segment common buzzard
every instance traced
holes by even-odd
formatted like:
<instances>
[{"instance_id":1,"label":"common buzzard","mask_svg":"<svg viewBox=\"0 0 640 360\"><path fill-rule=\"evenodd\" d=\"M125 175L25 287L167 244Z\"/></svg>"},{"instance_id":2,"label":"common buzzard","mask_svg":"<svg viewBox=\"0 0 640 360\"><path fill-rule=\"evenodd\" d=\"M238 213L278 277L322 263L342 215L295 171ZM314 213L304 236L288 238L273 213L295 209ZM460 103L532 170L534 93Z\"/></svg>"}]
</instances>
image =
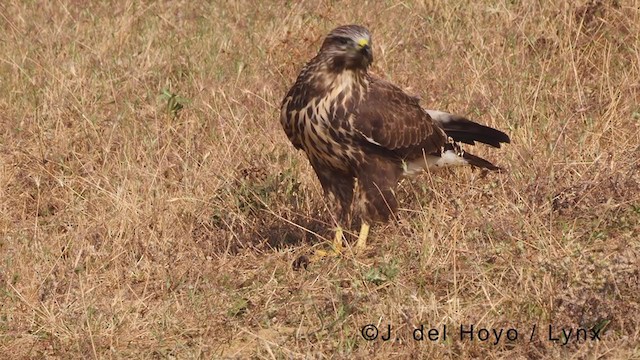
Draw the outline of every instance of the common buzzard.
<instances>
[{"instance_id":1,"label":"common buzzard","mask_svg":"<svg viewBox=\"0 0 640 360\"><path fill-rule=\"evenodd\" d=\"M462 150L460 143L473 144L477 141L497 148L502 143L509 143L510 139L504 132L473 122L463 117L421 107L419 99L408 94L394 84L369 74L368 69L373 60L371 36L367 29L358 25L345 25L332 30L324 40L318 54L305 65L294 84L282 101L280 120L285 132L295 148L305 152L326 194L334 205L338 223L334 244L335 251L339 252L342 246L342 226L350 224L352 214L360 218L362 224L355 250L364 249L370 224L387 221L396 211L398 206L395 194L397 183L402 177L416 174L424 170L457 165L468 165L491 170L500 169L488 161Z\"/></svg>"}]
</instances>

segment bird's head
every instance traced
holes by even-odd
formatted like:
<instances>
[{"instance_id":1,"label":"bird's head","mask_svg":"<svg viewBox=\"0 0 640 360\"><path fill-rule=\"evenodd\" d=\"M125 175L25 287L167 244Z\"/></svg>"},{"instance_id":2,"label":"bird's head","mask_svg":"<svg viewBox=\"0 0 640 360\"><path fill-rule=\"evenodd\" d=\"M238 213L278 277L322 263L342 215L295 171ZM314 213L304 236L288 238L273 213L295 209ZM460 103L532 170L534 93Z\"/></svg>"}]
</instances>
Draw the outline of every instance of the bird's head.
<instances>
[{"instance_id":1,"label":"bird's head","mask_svg":"<svg viewBox=\"0 0 640 360\"><path fill-rule=\"evenodd\" d=\"M328 34L323 43L319 53L332 57L333 63L333 67L337 70L341 70L348 69L355 70L359 69L364 70L373 62L372 45L370 32L364 27L357 25L345 25L334 29Z\"/></svg>"}]
</instances>

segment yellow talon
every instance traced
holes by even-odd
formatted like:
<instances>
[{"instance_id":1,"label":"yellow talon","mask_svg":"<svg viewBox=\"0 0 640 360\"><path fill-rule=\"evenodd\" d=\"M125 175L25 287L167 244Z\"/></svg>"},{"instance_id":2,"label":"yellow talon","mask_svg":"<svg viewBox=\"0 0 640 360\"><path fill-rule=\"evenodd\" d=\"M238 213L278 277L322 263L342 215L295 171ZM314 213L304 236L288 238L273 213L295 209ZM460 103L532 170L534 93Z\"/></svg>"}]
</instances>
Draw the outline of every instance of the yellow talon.
<instances>
[{"instance_id":1,"label":"yellow talon","mask_svg":"<svg viewBox=\"0 0 640 360\"><path fill-rule=\"evenodd\" d=\"M366 246L366 242L368 235L370 227L370 225L364 222L363 222L361 226L360 232L358 238L355 249L357 253L358 252L365 250Z\"/></svg>"},{"instance_id":2,"label":"yellow talon","mask_svg":"<svg viewBox=\"0 0 640 360\"><path fill-rule=\"evenodd\" d=\"M338 225L334 239L332 243L332 249L328 251L319 249L315 251L313 256L313 260L316 261L322 258L327 257L334 257L338 256L342 253L343 245L343 229Z\"/></svg>"},{"instance_id":3,"label":"yellow talon","mask_svg":"<svg viewBox=\"0 0 640 360\"><path fill-rule=\"evenodd\" d=\"M341 253L342 252L343 244L343 231L342 227L338 226L336 230L336 232L333 243L333 250L335 251L336 255Z\"/></svg>"},{"instance_id":4,"label":"yellow talon","mask_svg":"<svg viewBox=\"0 0 640 360\"><path fill-rule=\"evenodd\" d=\"M327 257L335 257L341 255L343 250L343 230L341 227L337 227L334 239L333 238L331 249L329 250L322 250L320 249L316 250L313 256L313 261L316 261L322 258ZM363 222L360 230L357 242L355 246L355 251L356 253L364 251L366 248L366 244L370 228L369 224Z\"/></svg>"}]
</instances>

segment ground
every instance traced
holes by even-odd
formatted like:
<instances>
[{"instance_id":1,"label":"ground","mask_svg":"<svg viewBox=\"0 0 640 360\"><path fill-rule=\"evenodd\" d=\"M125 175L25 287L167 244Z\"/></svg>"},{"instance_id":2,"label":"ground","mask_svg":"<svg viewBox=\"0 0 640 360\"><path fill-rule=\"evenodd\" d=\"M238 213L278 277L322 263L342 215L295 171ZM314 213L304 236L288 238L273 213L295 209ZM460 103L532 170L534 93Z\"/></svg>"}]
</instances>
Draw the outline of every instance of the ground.
<instances>
[{"instance_id":1,"label":"ground","mask_svg":"<svg viewBox=\"0 0 640 360\"><path fill-rule=\"evenodd\" d=\"M242 1L82 2L66 0L51 2L5 2L0 7L0 357L5 358L471 358L640 358L640 131L640 9L635 1L592 1L562 2L508 1L455 2L445 1ZM510 133L513 143L497 150L479 146L473 151L507 169L499 174L460 169L427 174L401 183L401 222L372 228L367 252L306 263L305 258L330 241L332 224L321 189L305 157L290 145L279 124L279 103L306 60L315 54L328 30L345 23L365 24L373 32L374 72L421 97L424 106L462 114ZM437 341L427 340L429 328L440 329ZM389 325L393 336L384 341Z\"/></svg>"}]
</instances>

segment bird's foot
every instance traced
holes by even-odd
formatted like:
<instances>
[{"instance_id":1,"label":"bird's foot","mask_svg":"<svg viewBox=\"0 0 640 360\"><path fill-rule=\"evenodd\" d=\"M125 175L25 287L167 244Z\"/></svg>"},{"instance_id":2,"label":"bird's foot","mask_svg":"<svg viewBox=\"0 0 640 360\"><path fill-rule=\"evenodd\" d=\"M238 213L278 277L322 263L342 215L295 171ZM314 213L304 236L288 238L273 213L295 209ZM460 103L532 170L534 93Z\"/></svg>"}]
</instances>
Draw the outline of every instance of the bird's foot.
<instances>
[{"instance_id":1,"label":"bird's foot","mask_svg":"<svg viewBox=\"0 0 640 360\"><path fill-rule=\"evenodd\" d=\"M363 221L359 234L358 239L355 246L355 253L359 253L363 252L366 248L366 241L368 237L370 226L370 225L364 222Z\"/></svg>"},{"instance_id":2,"label":"bird's foot","mask_svg":"<svg viewBox=\"0 0 640 360\"><path fill-rule=\"evenodd\" d=\"M335 236L331 245L331 249L327 250L319 249L315 251L312 257L312 261L317 261L323 258L328 257L336 257L342 255L343 251L343 230L340 226L336 230ZM364 252L366 249L366 244L370 228L370 225L366 223L362 223L357 242L356 242L354 250L356 254Z\"/></svg>"},{"instance_id":3,"label":"bird's foot","mask_svg":"<svg viewBox=\"0 0 640 360\"><path fill-rule=\"evenodd\" d=\"M320 249L316 250L312 258L315 261L319 260L325 257L334 257L338 256L342 254L343 246L343 230L339 225L336 231L335 236L330 250L324 250Z\"/></svg>"}]
</instances>

